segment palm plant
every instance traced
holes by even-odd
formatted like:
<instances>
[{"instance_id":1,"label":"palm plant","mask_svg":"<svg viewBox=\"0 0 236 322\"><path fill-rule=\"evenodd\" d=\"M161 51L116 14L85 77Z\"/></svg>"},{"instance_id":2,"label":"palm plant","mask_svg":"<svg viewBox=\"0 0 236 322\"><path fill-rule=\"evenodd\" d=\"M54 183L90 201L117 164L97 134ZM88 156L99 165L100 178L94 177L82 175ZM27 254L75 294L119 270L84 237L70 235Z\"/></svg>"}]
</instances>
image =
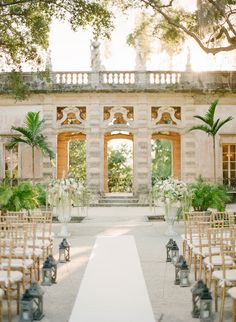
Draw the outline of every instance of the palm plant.
<instances>
[{"instance_id":1,"label":"palm plant","mask_svg":"<svg viewBox=\"0 0 236 322\"><path fill-rule=\"evenodd\" d=\"M208 134L208 136L211 136L213 141L213 150L214 170L214 182L216 182L216 166L215 145L215 139L216 135L222 126L224 125L233 119L232 116L226 117L228 118L221 120L219 117L215 122L215 113L218 102L218 100L214 100L211 104L208 110L205 115L206 116L195 115L194 117L202 121L204 123L202 124L196 125L190 128L189 131L198 130L202 131Z\"/></svg>"},{"instance_id":2,"label":"palm plant","mask_svg":"<svg viewBox=\"0 0 236 322\"><path fill-rule=\"evenodd\" d=\"M35 180L35 149L41 150L44 154L49 156L51 160L54 156L54 152L49 148L47 143L46 138L42 133L43 130L44 120L39 118L39 112L28 112L24 124L26 125L23 127L12 127L12 129L20 134L13 135L6 147L10 150L14 148L18 143L24 143L30 146L32 150L32 166L33 184Z\"/></svg>"}]
</instances>

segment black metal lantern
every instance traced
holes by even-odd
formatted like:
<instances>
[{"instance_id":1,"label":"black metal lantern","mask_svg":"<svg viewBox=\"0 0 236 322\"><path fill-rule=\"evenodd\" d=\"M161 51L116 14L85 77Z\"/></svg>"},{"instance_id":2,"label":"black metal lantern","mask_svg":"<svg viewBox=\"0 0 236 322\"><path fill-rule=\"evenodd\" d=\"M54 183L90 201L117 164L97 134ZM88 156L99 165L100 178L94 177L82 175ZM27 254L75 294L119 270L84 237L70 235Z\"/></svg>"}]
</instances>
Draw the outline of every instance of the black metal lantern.
<instances>
[{"instance_id":1,"label":"black metal lantern","mask_svg":"<svg viewBox=\"0 0 236 322\"><path fill-rule=\"evenodd\" d=\"M205 286L204 282L202 280L198 280L200 281L197 281L191 290L192 294L192 304L193 306L192 311L191 313L193 318L199 318L200 314L200 308L199 306L200 296Z\"/></svg>"},{"instance_id":2,"label":"black metal lantern","mask_svg":"<svg viewBox=\"0 0 236 322\"><path fill-rule=\"evenodd\" d=\"M67 238L63 238L63 239L59 246L59 261L60 263L64 263L70 261L70 248L71 246L66 239Z\"/></svg>"},{"instance_id":3,"label":"black metal lantern","mask_svg":"<svg viewBox=\"0 0 236 322\"><path fill-rule=\"evenodd\" d=\"M44 263L43 265L42 272L42 281L41 285L47 286L51 286L52 284L52 265L49 259L50 258L47 258Z\"/></svg>"},{"instance_id":4,"label":"black metal lantern","mask_svg":"<svg viewBox=\"0 0 236 322\"><path fill-rule=\"evenodd\" d=\"M54 255L49 255L48 258L52 266L52 270L51 279L52 283L56 284L54 283L56 283L57 275L57 262L53 256Z\"/></svg>"},{"instance_id":5,"label":"black metal lantern","mask_svg":"<svg viewBox=\"0 0 236 322\"><path fill-rule=\"evenodd\" d=\"M29 294L33 300L34 305L33 312L33 319L38 321L42 319L44 315L43 312L43 298L44 292L42 288L36 282L32 282L28 290L29 292Z\"/></svg>"},{"instance_id":6,"label":"black metal lantern","mask_svg":"<svg viewBox=\"0 0 236 322\"><path fill-rule=\"evenodd\" d=\"M187 264L185 260L184 260L181 265L180 268L179 272L180 284L181 287L186 287L190 286L189 275L189 269Z\"/></svg>"},{"instance_id":7,"label":"black metal lantern","mask_svg":"<svg viewBox=\"0 0 236 322\"><path fill-rule=\"evenodd\" d=\"M180 283L180 278L179 274L180 268L182 264L183 261L185 260L183 255L180 255L175 265L175 279L174 283L175 285L179 285Z\"/></svg>"},{"instance_id":8,"label":"black metal lantern","mask_svg":"<svg viewBox=\"0 0 236 322\"><path fill-rule=\"evenodd\" d=\"M212 308L212 297L210 292L206 285L205 286L202 291L200 297L200 321L203 322L212 322L214 317L213 315Z\"/></svg>"},{"instance_id":9,"label":"black metal lantern","mask_svg":"<svg viewBox=\"0 0 236 322\"><path fill-rule=\"evenodd\" d=\"M28 290L26 290L22 297L20 304L20 321L18 322L33 322L33 300L31 296L30 295Z\"/></svg>"},{"instance_id":10,"label":"black metal lantern","mask_svg":"<svg viewBox=\"0 0 236 322\"><path fill-rule=\"evenodd\" d=\"M170 251L173 244L174 240L171 238L166 245L166 262L171 262L171 260Z\"/></svg>"},{"instance_id":11,"label":"black metal lantern","mask_svg":"<svg viewBox=\"0 0 236 322\"><path fill-rule=\"evenodd\" d=\"M178 259L179 255L179 248L176 242L174 241L170 250L170 252L171 262L175 265Z\"/></svg>"}]
</instances>

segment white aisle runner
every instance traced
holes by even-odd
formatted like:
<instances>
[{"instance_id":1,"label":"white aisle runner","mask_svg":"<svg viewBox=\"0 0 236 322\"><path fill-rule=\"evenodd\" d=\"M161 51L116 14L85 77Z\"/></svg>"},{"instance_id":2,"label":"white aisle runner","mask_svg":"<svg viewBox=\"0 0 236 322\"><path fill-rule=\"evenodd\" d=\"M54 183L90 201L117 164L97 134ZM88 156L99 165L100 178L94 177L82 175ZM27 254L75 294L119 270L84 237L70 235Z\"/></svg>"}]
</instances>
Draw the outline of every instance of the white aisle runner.
<instances>
[{"instance_id":1,"label":"white aisle runner","mask_svg":"<svg viewBox=\"0 0 236 322\"><path fill-rule=\"evenodd\" d=\"M134 238L133 236L120 236L116 237L98 237L86 269L70 318L69 322L155 322L155 320L147 291Z\"/></svg>"}]
</instances>

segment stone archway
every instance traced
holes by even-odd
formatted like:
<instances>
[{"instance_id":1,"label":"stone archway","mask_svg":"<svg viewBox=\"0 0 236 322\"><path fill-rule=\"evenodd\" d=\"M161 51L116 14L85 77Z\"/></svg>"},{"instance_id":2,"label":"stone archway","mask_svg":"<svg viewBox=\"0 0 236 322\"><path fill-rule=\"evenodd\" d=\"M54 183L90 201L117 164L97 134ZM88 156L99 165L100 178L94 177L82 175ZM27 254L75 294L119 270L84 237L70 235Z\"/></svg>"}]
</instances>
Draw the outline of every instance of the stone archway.
<instances>
[{"instance_id":1,"label":"stone archway","mask_svg":"<svg viewBox=\"0 0 236 322\"><path fill-rule=\"evenodd\" d=\"M68 173L69 167L69 142L72 140L86 140L86 135L80 132L63 132L57 135L57 178L62 178Z\"/></svg>"},{"instance_id":2,"label":"stone archway","mask_svg":"<svg viewBox=\"0 0 236 322\"><path fill-rule=\"evenodd\" d=\"M172 176L176 178L181 178L181 145L180 134L176 132L172 132L166 131L165 132L153 133L152 135L152 139L155 140L168 140L171 142L172 146Z\"/></svg>"},{"instance_id":3,"label":"stone archway","mask_svg":"<svg viewBox=\"0 0 236 322\"><path fill-rule=\"evenodd\" d=\"M127 133L120 133L123 131L117 131L119 133L114 133L115 131L113 132L108 132L104 134L104 192L107 193L108 191L108 145L109 141L116 139L124 139L133 141L133 134L128 132Z\"/></svg>"}]
</instances>

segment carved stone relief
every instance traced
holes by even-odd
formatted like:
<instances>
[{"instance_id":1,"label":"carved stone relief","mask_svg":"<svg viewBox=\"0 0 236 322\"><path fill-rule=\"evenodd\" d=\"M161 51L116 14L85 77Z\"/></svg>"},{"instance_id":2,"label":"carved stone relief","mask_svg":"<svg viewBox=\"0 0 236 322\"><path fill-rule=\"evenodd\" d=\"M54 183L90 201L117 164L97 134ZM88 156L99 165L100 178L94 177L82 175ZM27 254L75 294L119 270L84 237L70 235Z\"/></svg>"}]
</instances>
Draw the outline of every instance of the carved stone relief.
<instances>
[{"instance_id":1,"label":"carved stone relief","mask_svg":"<svg viewBox=\"0 0 236 322\"><path fill-rule=\"evenodd\" d=\"M117 106L115 107L104 107L104 123L105 127L114 126L112 125L123 127L123 126L128 127L132 127L133 123L133 107L127 107Z\"/></svg>"},{"instance_id":2,"label":"carved stone relief","mask_svg":"<svg viewBox=\"0 0 236 322\"><path fill-rule=\"evenodd\" d=\"M72 107L57 107L57 127L62 127L67 126L67 127L71 125L80 127L84 127L84 126L86 119L86 107L82 107L74 106Z\"/></svg>"},{"instance_id":3,"label":"carved stone relief","mask_svg":"<svg viewBox=\"0 0 236 322\"><path fill-rule=\"evenodd\" d=\"M181 108L178 106L159 106L157 107L152 107L152 124L155 125L166 125L177 126L181 124Z\"/></svg>"}]
</instances>

